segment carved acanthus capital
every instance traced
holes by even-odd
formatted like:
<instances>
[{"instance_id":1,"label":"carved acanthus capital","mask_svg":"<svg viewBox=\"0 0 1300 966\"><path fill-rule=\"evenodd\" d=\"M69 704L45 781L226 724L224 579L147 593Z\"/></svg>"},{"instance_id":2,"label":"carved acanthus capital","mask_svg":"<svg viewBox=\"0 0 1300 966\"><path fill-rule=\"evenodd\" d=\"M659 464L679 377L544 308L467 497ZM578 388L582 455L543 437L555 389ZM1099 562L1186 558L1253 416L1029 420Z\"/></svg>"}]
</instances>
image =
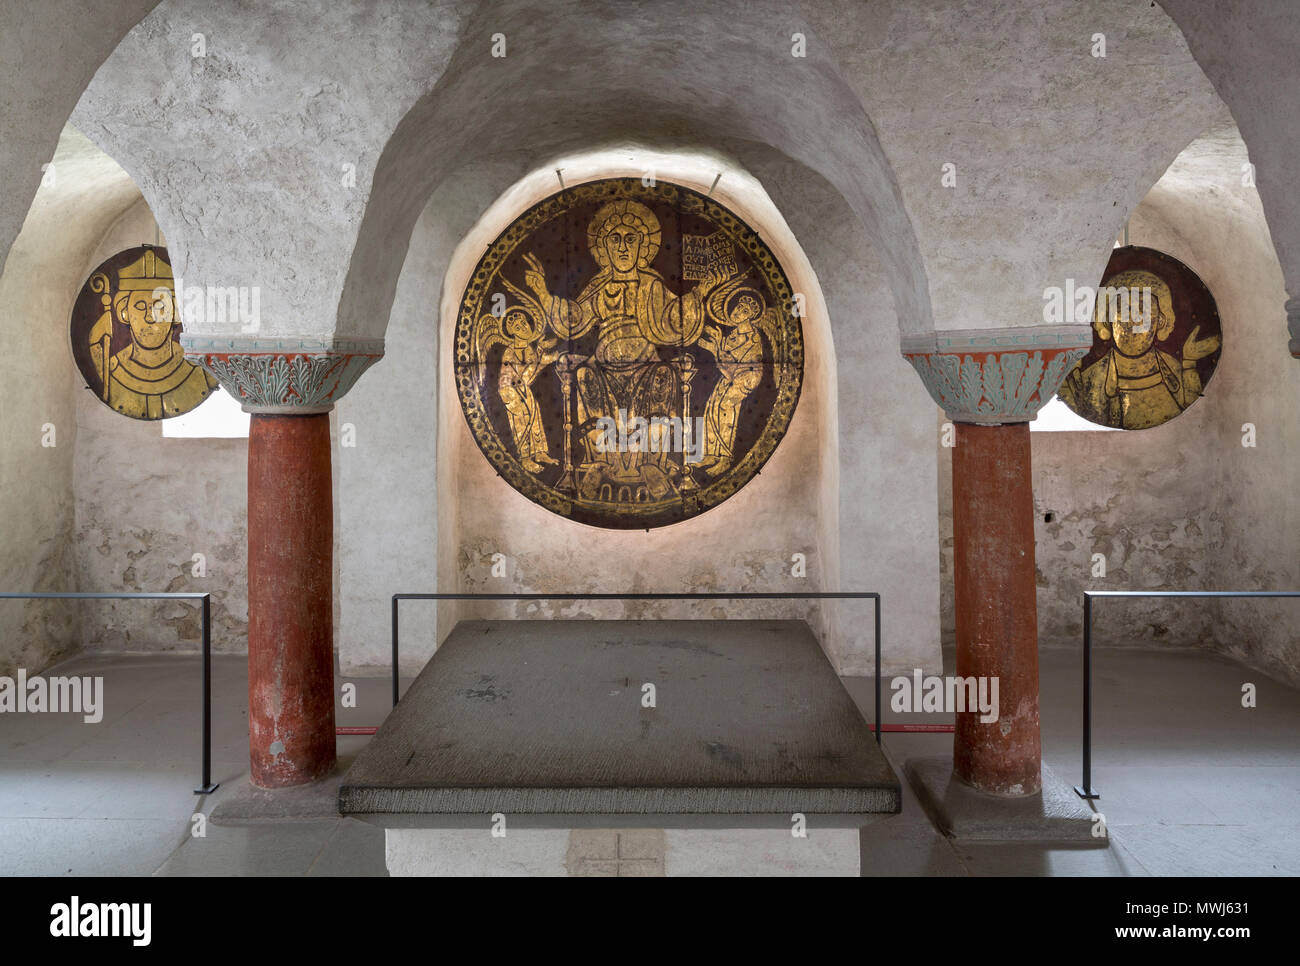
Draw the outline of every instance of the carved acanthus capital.
<instances>
[{"instance_id":1,"label":"carved acanthus capital","mask_svg":"<svg viewBox=\"0 0 1300 966\"><path fill-rule=\"evenodd\" d=\"M305 414L328 412L352 387L363 371L383 356L383 340L342 340L320 341L298 339L189 337L183 333L181 340L187 358L213 374L227 391L250 413Z\"/></svg>"},{"instance_id":2,"label":"carved acanthus capital","mask_svg":"<svg viewBox=\"0 0 1300 966\"><path fill-rule=\"evenodd\" d=\"M1092 346L1092 329L1088 326L1038 326L1021 328L951 331L903 339L902 352L916 370L932 397L952 421L992 425L1030 421L1053 396L1064 379Z\"/></svg>"}]
</instances>

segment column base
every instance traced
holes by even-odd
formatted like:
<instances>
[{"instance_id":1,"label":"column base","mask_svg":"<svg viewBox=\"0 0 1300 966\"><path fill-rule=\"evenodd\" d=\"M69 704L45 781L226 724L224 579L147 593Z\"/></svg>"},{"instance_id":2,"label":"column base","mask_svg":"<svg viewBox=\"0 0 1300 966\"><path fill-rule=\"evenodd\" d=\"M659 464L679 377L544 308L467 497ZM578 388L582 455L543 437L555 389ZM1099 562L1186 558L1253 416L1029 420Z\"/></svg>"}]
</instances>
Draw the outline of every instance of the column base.
<instances>
[{"instance_id":1,"label":"column base","mask_svg":"<svg viewBox=\"0 0 1300 966\"><path fill-rule=\"evenodd\" d=\"M1044 765L1042 769L1042 787L1038 793L1018 796L997 796L978 791L957 778L947 757L908 759L904 765L904 773L917 798L936 829L947 837L962 841L1059 843L1080 846L1107 847L1110 841L1106 836L1094 837L1094 813L1074 792L1070 785Z\"/></svg>"}]
</instances>

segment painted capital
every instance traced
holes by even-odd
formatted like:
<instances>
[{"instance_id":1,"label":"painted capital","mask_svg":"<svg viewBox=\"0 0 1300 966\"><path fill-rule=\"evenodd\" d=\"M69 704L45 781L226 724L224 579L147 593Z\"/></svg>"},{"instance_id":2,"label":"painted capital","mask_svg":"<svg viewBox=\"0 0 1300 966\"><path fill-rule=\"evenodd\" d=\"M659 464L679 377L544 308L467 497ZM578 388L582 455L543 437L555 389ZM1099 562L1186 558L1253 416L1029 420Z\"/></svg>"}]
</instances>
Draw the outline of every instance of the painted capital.
<instances>
[{"instance_id":1,"label":"painted capital","mask_svg":"<svg viewBox=\"0 0 1300 966\"><path fill-rule=\"evenodd\" d=\"M1300 359L1300 298L1291 298L1286 302L1287 320L1290 337L1289 344L1289 351L1293 357Z\"/></svg>"},{"instance_id":2,"label":"painted capital","mask_svg":"<svg viewBox=\"0 0 1300 966\"><path fill-rule=\"evenodd\" d=\"M383 340L345 340L317 341L300 339L188 337L182 333L181 341L187 359L209 371L248 413L307 414L328 412L350 389L365 370L383 355Z\"/></svg>"},{"instance_id":3,"label":"painted capital","mask_svg":"<svg viewBox=\"0 0 1300 966\"><path fill-rule=\"evenodd\" d=\"M933 335L906 337L902 340L902 353L916 370L931 396L953 422L993 425L1030 421L1053 396L1064 379L1090 349L1093 333L1089 326L1070 325L937 332Z\"/></svg>"}]
</instances>

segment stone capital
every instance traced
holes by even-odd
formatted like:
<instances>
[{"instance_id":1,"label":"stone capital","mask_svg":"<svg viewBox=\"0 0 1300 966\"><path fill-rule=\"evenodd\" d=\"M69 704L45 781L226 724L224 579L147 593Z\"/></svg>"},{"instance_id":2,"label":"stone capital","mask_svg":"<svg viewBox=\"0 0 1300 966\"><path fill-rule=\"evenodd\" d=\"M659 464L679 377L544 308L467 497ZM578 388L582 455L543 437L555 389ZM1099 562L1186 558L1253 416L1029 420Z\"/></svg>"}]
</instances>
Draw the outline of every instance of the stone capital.
<instances>
[{"instance_id":1,"label":"stone capital","mask_svg":"<svg viewBox=\"0 0 1300 966\"><path fill-rule=\"evenodd\" d=\"M212 373L232 397L239 401L246 412L302 415L329 412L337 401L352 387L363 372L383 355L383 340L317 340L286 338L223 338L182 334L181 341L187 359Z\"/></svg>"},{"instance_id":2,"label":"stone capital","mask_svg":"<svg viewBox=\"0 0 1300 966\"><path fill-rule=\"evenodd\" d=\"M918 373L932 398L954 422L994 425L1030 421L1053 396L1064 379L1092 345L1092 329L1087 325L1057 325L994 329L941 331L930 335L904 337L901 351Z\"/></svg>"}]
</instances>

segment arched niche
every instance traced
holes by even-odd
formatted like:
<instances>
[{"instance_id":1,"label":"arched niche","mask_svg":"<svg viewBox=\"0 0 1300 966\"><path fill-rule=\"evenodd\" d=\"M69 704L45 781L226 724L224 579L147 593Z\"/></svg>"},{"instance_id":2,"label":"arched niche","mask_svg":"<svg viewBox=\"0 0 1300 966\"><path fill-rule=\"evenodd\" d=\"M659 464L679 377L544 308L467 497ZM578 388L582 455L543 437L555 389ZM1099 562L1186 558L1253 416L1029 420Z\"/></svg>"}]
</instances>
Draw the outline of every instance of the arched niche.
<instances>
[{"instance_id":1,"label":"arched niche","mask_svg":"<svg viewBox=\"0 0 1300 966\"><path fill-rule=\"evenodd\" d=\"M758 181L725 157L701 152L664 152L633 145L560 158L533 172L503 192L459 243L445 276L439 314L438 484L438 584L447 590L528 592L733 591L832 590L838 585L838 450L835 417L834 351L827 310L816 275L786 222ZM804 339L805 359L802 391L788 430L759 474L725 502L692 519L649 530L620 531L574 523L533 504L499 479L470 436L451 374L453 334L462 293L485 247L520 214L560 188L557 167L566 186L604 178L653 176L710 195L757 231L785 270L793 291L805 295ZM457 619L492 616L523 619L580 617L701 619L712 617L803 617L825 635L826 608L805 602L597 602L576 600L502 606L450 604L439 609L440 630L445 634ZM792 577L792 556L799 552L807 562L807 577ZM506 557L506 577L492 577L493 554Z\"/></svg>"},{"instance_id":2,"label":"arched niche","mask_svg":"<svg viewBox=\"0 0 1300 966\"><path fill-rule=\"evenodd\" d=\"M608 591L681 590L875 590L883 593L887 667L938 666L938 577L933 410L909 365L897 352L897 323L888 275L859 219L832 184L778 151L722 141L713 150L659 150L632 143L555 156L521 179L515 159L464 165L436 190L417 220L395 294L384 361L339 403L337 420L355 428L357 449L337 452L341 667L382 667L388 659L389 596L396 590ZM810 292L804 394L789 432L759 476L724 504L688 521L647 533L598 530L563 520L531 503L498 478L470 436L451 379L450 332L466 279L489 242L522 210L558 189L557 166L566 185L607 176L642 176L652 163L658 178L709 193L756 228L781 261L795 288ZM730 604L663 607L597 607L580 602L537 610L512 609L510 617L725 617L811 613L830 656L845 674L870 673L874 643L870 603L819 614L784 603L744 610ZM437 644L433 603L402 604L403 667L415 671ZM506 578L490 578L492 552L509 557ZM808 577L790 576L794 552L807 555ZM618 559L617 569L582 558L598 543L602 560ZM510 530L479 525L488 507ZM460 611L444 608L440 629L445 633ZM732 147L750 150L742 167ZM790 500L802 507L802 517L791 517Z\"/></svg>"}]
</instances>

